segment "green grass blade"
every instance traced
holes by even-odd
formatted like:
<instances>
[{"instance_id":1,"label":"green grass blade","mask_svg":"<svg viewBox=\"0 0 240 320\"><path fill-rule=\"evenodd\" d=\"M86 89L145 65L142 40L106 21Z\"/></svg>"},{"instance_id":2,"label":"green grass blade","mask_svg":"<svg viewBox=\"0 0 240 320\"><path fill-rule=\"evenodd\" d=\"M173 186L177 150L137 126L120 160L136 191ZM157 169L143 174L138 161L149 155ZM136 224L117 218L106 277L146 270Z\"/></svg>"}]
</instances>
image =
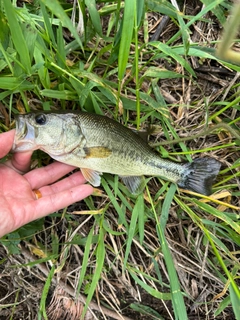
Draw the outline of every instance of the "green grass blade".
<instances>
[{"instance_id":1,"label":"green grass blade","mask_svg":"<svg viewBox=\"0 0 240 320\"><path fill-rule=\"evenodd\" d=\"M64 44L64 38L62 30L62 26L60 23L57 33L57 63L60 68L67 68L66 65L66 56Z\"/></svg>"},{"instance_id":2,"label":"green grass blade","mask_svg":"<svg viewBox=\"0 0 240 320\"><path fill-rule=\"evenodd\" d=\"M164 15L177 19L176 9L171 3L167 1L151 0L145 0L145 2L148 8L149 9L155 12L158 12Z\"/></svg>"},{"instance_id":3,"label":"green grass blade","mask_svg":"<svg viewBox=\"0 0 240 320\"><path fill-rule=\"evenodd\" d=\"M63 26L68 28L71 33L72 33L79 45L82 50L84 51L81 40L77 32L70 19L67 15L64 10L60 4L57 0L39 0L46 6L51 10L53 14L57 16L61 22ZM4 0L6 1L8 0Z\"/></svg>"},{"instance_id":4,"label":"green grass blade","mask_svg":"<svg viewBox=\"0 0 240 320\"><path fill-rule=\"evenodd\" d=\"M83 318L87 310L89 304L92 298L96 288L98 284L99 279L100 279L103 268L105 256L105 252L104 235L104 230L101 225L100 229L98 245L96 251L96 266L95 271L93 275L92 281L89 289L88 294L82 316Z\"/></svg>"},{"instance_id":5,"label":"green grass blade","mask_svg":"<svg viewBox=\"0 0 240 320\"><path fill-rule=\"evenodd\" d=\"M77 292L79 293L85 276L88 265L89 256L90 254L90 250L92 245L92 241L94 229L92 228L89 233L87 237L87 240L85 246L84 254L82 264L82 268L81 268L79 280L77 288Z\"/></svg>"},{"instance_id":6,"label":"green grass blade","mask_svg":"<svg viewBox=\"0 0 240 320\"><path fill-rule=\"evenodd\" d=\"M38 315L38 319L42 319L42 316L44 319L48 319L46 311L46 302L49 291L51 284L52 279L54 275L55 270L55 266L53 265L48 275L48 278L46 279L42 294L40 304L40 309Z\"/></svg>"},{"instance_id":7,"label":"green grass blade","mask_svg":"<svg viewBox=\"0 0 240 320\"><path fill-rule=\"evenodd\" d=\"M46 89L50 89L50 78L48 70L49 69L45 67L45 60L42 55L41 51L39 50L37 46L36 46L34 50L34 57L35 61L38 66L37 70L39 78L39 79L41 83L45 90Z\"/></svg>"},{"instance_id":8,"label":"green grass blade","mask_svg":"<svg viewBox=\"0 0 240 320\"><path fill-rule=\"evenodd\" d=\"M184 55L186 56L188 53L189 48L190 44L190 39L189 30L186 28L185 23L183 17L183 15L177 11L177 17L180 27L180 31L181 29L183 43L184 49Z\"/></svg>"},{"instance_id":9,"label":"green grass blade","mask_svg":"<svg viewBox=\"0 0 240 320\"><path fill-rule=\"evenodd\" d=\"M50 43L52 47L53 46L56 47L56 41L52 26L49 15L47 11L47 9L45 5L44 5L42 1L40 1L41 14L42 14L44 21L46 36L46 41Z\"/></svg>"},{"instance_id":10,"label":"green grass blade","mask_svg":"<svg viewBox=\"0 0 240 320\"><path fill-rule=\"evenodd\" d=\"M148 77L152 78L165 79L177 78L181 78L184 76L181 74L176 72L161 68L155 67L149 67L144 74L143 77Z\"/></svg>"},{"instance_id":11,"label":"green grass blade","mask_svg":"<svg viewBox=\"0 0 240 320\"><path fill-rule=\"evenodd\" d=\"M131 220L128 232L128 236L127 241L125 254L124 261L124 268L126 268L126 266L128 258L131 248L132 241L136 231L136 226L138 218L141 214L143 217L144 213L144 203L143 194L140 194L137 198L136 203L133 209L132 213Z\"/></svg>"},{"instance_id":12,"label":"green grass blade","mask_svg":"<svg viewBox=\"0 0 240 320\"><path fill-rule=\"evenodd\" d=\"M168 217L171 204L172 204L173 198L177 189L177 187L175 184L171 184L169 189L166 195L165 199L163 203L162 210L160 218L160 224L163 230L165 229L167 221L168 221Z\"/></svg>"},{"instance_id":13,"label":"green grass blade","mask_svg":"<svg viewBox=\"0 0 240 320\"><path fill-rule=\"evenodd\" d=\"M23 66L26 73L29 74L31 73L31 62L30 58L29 49L27 45L25 37L24 37L22 29L18 21L16 12L10 0L3 0L3 2L11 33L11 38L14 44L15 48L19 55L22 66Z\"/></svg>"},{"instance_id":14,"label":"green grass blade","mask_svg":"<svg viewBox=\"0 0 240 320\"><path fill-rule=\"evenodd\" d=\"M40 91L40 92L42 96L51 98L67 100L76 100L77 98L77 94L71 91L67 90L59 91L61 90L58 90L44 89Z\"/></svg>"},{"instance_id":15,"label":"green grass blade","mask_svg":"<svg viewBox=\"0 0 240 320\"><path fill-rule=\"evenodd\" d=\"M38 36L36 28L34 28L31 24L30 25L31 21L29 16L29 24L24 24L22 25L23 35L26 42L26 44L30 58L31 63L33 59L34 48L35 50L37 36Z\"/></svg>"},{"instance_id":16,"label":"green grass blade","mask_svg":"<svg viewBox=\"0 0 240 320\"><path fill-rule=\"evenodd\" d=\"M135 281L137 283L145 290L154 297L160 299L166 300L170 300L172 297L173 296L169 293L163 293L153 288L147 284L137 277L134 271L130 269L128 269L128 270L132 277Z\"/></svg>"},{"instance_id":17,"label":"green grass blade","mask_svg":"<svg viewBox=\"0 0 240 320\"><path fill-rule=\"evenodd\" d=\"M4 70L7 65L11 72L13 74L14 74L14 70L11 61L12 63L11 55L8 54L3 47L1 41L0 43L0 50L4 58L5 59L0 59L0 71Z\"/></svg>"},{"instance_id":18,"label":"green grass blade","mask_svg":"<svg viewBox=\"0 0 240 320\"><path fill-rule=\"evenodd\" d=\"M213 13L217 16L218 20L221 22L222 26L226 21L225 8L221 7L220 5L216 5L213 11ZM207 6L209 5L214 1L210 0L201 0L204 5Z\"/></svg>"},{"instance_id":19,"label":"green grass blade","mask_svg":"<svg viewBox=\"0 0 240 320\"><path fill-rule=\"evenodd\" d=\"M163 253L169 276L171 290L172 298L172 303L174 311L175 319L178 320L187 320L188 318L184 301L183 296L181 292L180 285L177 274L171 254L167 241L165 237L164 231L166 220L168 217L169 211L176 189L176 185L172 184L168 191L164 201L160 221L158 220L156 212L153 204L151 201L152 208L155 216L156 222L156 228L160 243L161 243ZM149 199L151 199L150 194L147 188Z\"/></svg>"},{"instance_id":20,"label":"green grass blade","mask_svg":"<svg viewBox=\"0 0 240 320\"><path fill-rule=\"evenodd\" d=\"M228 225L231 226L240 236L240 226L239 222L232 221L234 220L224 212L221 211L207 204L196 199L193 199L193 201L200 207L198 208L202 208L203 211L207 212L212 215L223 221Z\"/></svg>"},{"instance_id":21,"label":"green grass blade","mask_svg":"<svg viewBox=\"0 0 240 320\"><path fill-rule=\"evenodd\" d=\"M85 0L85 5L87 6L92 23L97 33L101 36L102 36L102 26L100 16L98 11L96 7L96 1L94 0Z\"/></svg>"},{"instance_id":22,"label":"green grass blade","mask_svg":"<svg viewBox=\"0 0 240 320\"><path fill-rule=\"evenodd\" d=\"M230 296L227 296L226 298L222 300L219 304L219 306L215 312L214 311L214 316L216 317L220 315L225 309L226 308L228 307L231 302Z\"/></svg>"},{"instance_id":23,"label":"green grass blade","mask_svg":"<svg viewBox=\"0 0 240 320\"><path fill-rule=\"evenodd\" d=\"M160 314L153 309L148 306L143 305L138 303L131 303L130 308L138 312L139 314L144 315L151 317L151 318L148 319L165 320Z\"/></svg>"},{"instance_id":24,"label":"green grass blade","mask_svg":"<svg viewBox=\"0 0 240 320\"><path fill-rule=\"evenodd\" d=\"M119 205L114 194L113 194L106 181L102 177L101 181L102 185L106 192L110 200L110 201L113 205L118 214L121 221L120 223L124 224L125 228L128 230L129 227L127 222L126 220L125 213Z\"/></svg>"},{"instance_id":25,"label":"green grass blade","mask_svg":"<svg viewBox=\"0 0 240 320\"><path fill-rule=\"evenodd\" d=\"M138 62L139 60L139 49L138 32L138 28L140 21L140 17L142 16L143 6L143 1L138 1L137 7L137 9L135 5L134 16L134 28L135 48L135 63L134 70L135 68L136 94L136 105L137 117L136 121L137 125L137 130L139 130L140 126L140 110L141 112L140 105L140 89L139 70Z\"/></svg>"},{"instance_id":26,"label":"green grass blade","mask_svg":"<svg viewBox=\"0 0 240 320\"><path fill-rule=\"evenodd\" d=\"M172 49L172 48L165 44L157 41L154 41L149 43L149 45L150 45L165 53L166 55L171 57L185 68L192 76L196 76L194 71L186 60L179 55L175 53Z\"/></svg>"},{"instance_id":27,"label":"green grass blade","mask_svg":"<svg viewBox=\"0 0 240 320\"><path fill-rule=\"evenodd\" d=\"M239 320L240 320L240 297L235 290L232 285L232 283L229 288L231 301L232 303L234 313L236 318L234 319Z\"/></svg>"},{"instance_id":28,"label":"green grass blade","mask_svg":"<svg viewBox=\"0 0 240 320\"><path fill-rule=\"evenodd\" d=\"M118 77L120 81L123 79L125 72L128 60L130 49L130 45L132 40L134 21L134 14L136 6L136 0L125 0L125 4L124 11L122 28L120 45L118 59Z\"/></svg>"},{"instance_id":29,"label":"green grass blade","mask_svg":"<svg viewBox=\"0 0 240 320\"><path fill-rule=\"evenodd\" d=\"M0 42L4 50L7 50L9 44L10 38L10 30L8 25L7 20L4 14L0 8Z\"/></svg>"},{"instance_id":30,"label":"green grass blade","mask_svg":"<svg viewBox=\"0 0 240 320\"><path fill-rule=\"evenodd\" d=\"M204 226L203 229L210 243L217 258L219 262L219 263L227 276L230 282L231 287L232 285L232 289L234 292L234 298L236 297L240 303L240 291L237 284L236 284L231 273L228 269L228 267L225 263L217 249L209 232Z\"/></svg>"},{"instance_id":31,"label":"green grass blade","mask_svg":"<svg viewBox=\"0 0 240 320\"><path fill-rule=\"evenodd\" d=\"M16 77L10 77L2 76L4 77L0 77L0 88L3 89L8 90L12 90L18 92L21 90L30 90L34 88L34 84L26 80Z\"/></svg>"},{"instance_id":32,"label":"green grass blade","mask_svg":"<svg viewBox=\"0 0 240 320\"><path fill-rule=\"evenodd\" d=\"M143 199L142 206L140 209L139 215L138 218L138 224L139 240L140 244L143 245L144 235L145 218L144 207L144 201Z\"/></svg>"},{"instance_id":33,"label":"green grass blade","mask_svg":"<svg viewBox=\"0 0 240 320\"><path fill-rule=\"evenodd\" d=\"M233 6L231 17L225 25L225 29L222 37L222 41L219 44L217 50L217 55L220 59L232 62L234 64L240 64L240 57L239 53L231 49L231 47L237 34L237 32L239 28L239 21L240 7L239 3L235 2L237 3Z\"/></svg>"},{"instance_id":34,"label":"green grass blade","mask_svg":"<svg viewBox=\"0 0 240 320\"><path fill-rule=\"evenodd\" d=\"M146 0L138 0L136 3L137 7L136 5L136 13L137 19L135 19L137 24L136 26L135 26L135 30L138 30L138 29L136 29L136 27L138 28L139 28L140 25L144 16L145 12L145 7L144 9L145 1Z\"/></svg>"}]
</instances>

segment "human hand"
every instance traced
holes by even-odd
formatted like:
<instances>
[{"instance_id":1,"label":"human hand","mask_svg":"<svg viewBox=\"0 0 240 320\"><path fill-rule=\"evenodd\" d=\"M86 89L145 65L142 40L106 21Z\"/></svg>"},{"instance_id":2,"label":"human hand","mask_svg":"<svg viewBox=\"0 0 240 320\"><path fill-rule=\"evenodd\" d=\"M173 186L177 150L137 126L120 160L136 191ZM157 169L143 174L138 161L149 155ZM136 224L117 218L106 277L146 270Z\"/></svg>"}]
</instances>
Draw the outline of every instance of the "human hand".
<instances>
[{"instance_id":1,"label":"human hand","mask_svg":"<svg viewBox=\"0 0 240 320\"><path fill-rule=\"evenodd\" d=\"M0 164L0 237L17 229L27 223L47 215L67 206L75 202L79 201L92 194L93 190L92 186L84 184L86 182L80 171L79 171L60 181L56 181L65 175L75 169L75 167L56 162L45 167L35 169L24 174L30 167L31 152L13 154L12 159L3 164ZM14 139L15 129L8 132L0 134L0 158L4 157L11 150ZM42 198L36 199L36 193L32 190L40 190Z\"/></svg>"}]
</instances>

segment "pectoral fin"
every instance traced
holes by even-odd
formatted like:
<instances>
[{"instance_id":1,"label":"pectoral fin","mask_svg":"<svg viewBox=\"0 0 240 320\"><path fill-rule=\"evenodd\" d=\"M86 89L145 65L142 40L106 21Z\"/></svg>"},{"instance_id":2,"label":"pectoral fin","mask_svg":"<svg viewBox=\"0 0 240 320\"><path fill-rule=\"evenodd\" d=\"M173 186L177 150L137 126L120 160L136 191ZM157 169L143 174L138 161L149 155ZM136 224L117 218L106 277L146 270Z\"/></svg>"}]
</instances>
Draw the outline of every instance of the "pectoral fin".
<instances>
[{"instance_id":1,"label":"pectoral fin","mask_svg":"<svg viewBox=\"0 0 240 320\"><path fill-rule=\"evenodd\" d=\"M103 173L95 171L90 169L82 168L81 167L81 171L84 177L89 183L95 187L100 186L101 181L101 177L99 176Z\"/></svg>"},{"instance_id":2,"label":"pectoral fin","mask_svg":"<svg viewBox=\"0 0 240 320\"><path fill-rule=\"evenodd\" d=\"M126 186L132 194L138 194L142 192L145 186L145 180L143 176L121 176L121 178Z\"/></svg>"},{"instance_id":3,"label":"pectoral fin","mask_svg":"<svg viewBox=\"0 0 240 320\"><path fill-rule=\"evenodd\" d=\"M84 148L85 154L86 154L85 158L106 158L110 156L112 152L109 148L105 147L97 146L95 147L89 147Z\"/></svg>"}]
</instances>

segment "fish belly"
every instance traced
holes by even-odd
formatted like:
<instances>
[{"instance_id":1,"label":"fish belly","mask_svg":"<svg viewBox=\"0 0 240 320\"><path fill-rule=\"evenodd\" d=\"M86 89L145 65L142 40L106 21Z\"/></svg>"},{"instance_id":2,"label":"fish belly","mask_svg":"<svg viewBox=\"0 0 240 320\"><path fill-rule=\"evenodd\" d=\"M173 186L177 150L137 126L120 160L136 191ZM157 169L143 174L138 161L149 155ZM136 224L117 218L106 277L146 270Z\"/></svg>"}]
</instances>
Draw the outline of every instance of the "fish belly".
<instances>
[{"instance_id":1,"label":"fish belly","mask_svg":"<svg viewBox=\"0 0 240 320\"><path fill-rule=\"evenodd\" d=\"M181 176L184 170L182 165L175 163L160 158L155 155L151 157L139 157L139 159L126 158L122 158L113 154L106 158L84 158L71 155L62 157L60 156L54 158L59 161L82 168L90 169L98 172L115 174L121 176L159 176L176 183L181 179Z\"/></svg>"}]
</instances>

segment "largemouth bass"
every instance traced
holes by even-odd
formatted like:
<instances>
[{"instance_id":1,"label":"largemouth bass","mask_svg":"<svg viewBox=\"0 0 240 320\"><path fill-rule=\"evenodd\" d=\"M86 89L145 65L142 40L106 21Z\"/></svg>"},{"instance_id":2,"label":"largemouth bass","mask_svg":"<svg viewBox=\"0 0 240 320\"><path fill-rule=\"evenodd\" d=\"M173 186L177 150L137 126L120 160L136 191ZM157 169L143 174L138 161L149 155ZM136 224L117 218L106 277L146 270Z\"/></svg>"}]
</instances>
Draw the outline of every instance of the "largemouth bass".
<instances>
[{"instance_id":1,"label":"largemouth bass","mask_svg":"<svg viewBox=\"0 0 240 320\"><path fill-rule=\"evenodd\" d=\"M221 163L213 158L199 158L190 163L182 164L163 159L156 153L151 148L139 135L117 122L107 117L83 112L51 113L39 112L16 116L16 129L14 145L12 150L15 152L21 152L38 149L42 150L58 161L81 168L82 173L86 180L94 186L99 186L101 181L101 174L105 172L113 174L119 175L132 193L139 193L143 186L143 176L158 176L164 179L175 183L179 186L183 188L207 195L211 194L212 183L219 171Z\"/></svg>"}]
</instances>

